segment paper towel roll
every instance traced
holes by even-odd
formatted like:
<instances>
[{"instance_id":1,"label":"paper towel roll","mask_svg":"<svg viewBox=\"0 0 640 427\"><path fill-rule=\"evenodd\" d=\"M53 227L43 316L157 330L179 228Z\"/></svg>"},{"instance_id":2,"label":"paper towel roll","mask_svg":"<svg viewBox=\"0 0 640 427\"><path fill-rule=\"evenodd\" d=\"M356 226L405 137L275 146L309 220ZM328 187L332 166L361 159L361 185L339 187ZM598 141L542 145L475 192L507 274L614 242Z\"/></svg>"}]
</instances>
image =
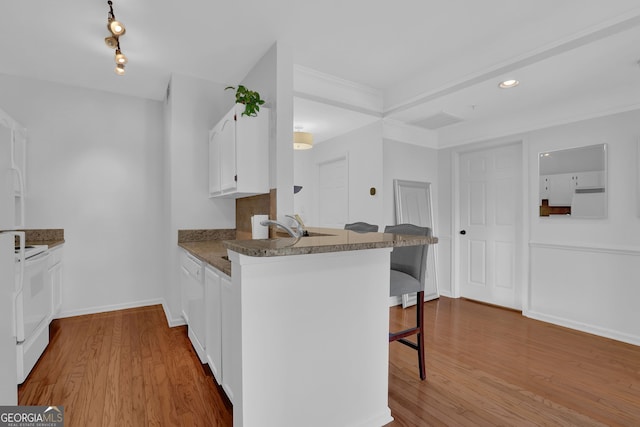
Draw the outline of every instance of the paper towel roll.
<instances>
[{"instance_id":1,"label":"paper towel roll","mask_svg":"<svg viewBox=\"0 0 640 427\"><path fill-rule=\"evenodd\" d=\"M260 221L268 220L268 215L254 215L251 217L252 231L252 239L268 239L269 235L269 227L260 225Z\"/></svg>"}]
</instances>

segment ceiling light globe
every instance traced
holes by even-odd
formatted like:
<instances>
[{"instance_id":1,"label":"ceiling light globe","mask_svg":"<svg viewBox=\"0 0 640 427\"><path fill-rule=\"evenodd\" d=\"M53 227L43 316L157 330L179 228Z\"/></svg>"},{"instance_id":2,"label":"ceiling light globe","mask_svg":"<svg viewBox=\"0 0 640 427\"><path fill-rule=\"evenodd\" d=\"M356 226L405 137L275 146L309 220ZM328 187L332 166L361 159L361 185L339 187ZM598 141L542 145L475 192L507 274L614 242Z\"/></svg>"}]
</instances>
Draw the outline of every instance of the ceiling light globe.
<instances>
[{"instance_id":1,"label":"ceiling light globe","mask_svg":"<svg viewBox=\"0 0 640 427\"><path fill-rule=\"evenodd\" d=\"M123 35L126 31L124 25L120 22L116 20L110 20L108 24L109 31L115 36L119 36Z\"/></svg>"},{"instance_id":2,"label":"ceiling light globe","mask_svg":"<svg viewBox=\"0 0 640 427\"><path fill-rule=\"evenodd\" d=\"M116 74L120 75L124 75L125 73L125 68L123 64L117 64L114 71L115 71Z\"/></svg>"}]
</instances>

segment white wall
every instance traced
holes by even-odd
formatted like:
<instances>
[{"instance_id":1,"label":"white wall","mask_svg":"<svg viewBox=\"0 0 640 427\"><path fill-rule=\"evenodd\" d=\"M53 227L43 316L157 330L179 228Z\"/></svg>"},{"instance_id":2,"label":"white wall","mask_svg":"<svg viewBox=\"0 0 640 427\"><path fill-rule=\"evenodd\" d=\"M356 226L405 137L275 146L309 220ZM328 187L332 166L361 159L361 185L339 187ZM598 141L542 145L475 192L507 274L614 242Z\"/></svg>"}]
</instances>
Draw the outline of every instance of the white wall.
<instances>
[{"instance_id":1,"label":"white wall","mask_svg":"<svg viewBox=\"0 0 640 427\"><path fill-rule=\"evenodd\" d=\"M29 130L28 146L26 220L28 228L64 228L65 236L63 305L61 315L65 316L161 301L163 273L160 267L163 227L162 218L163 130L162 105L158 102L24 78L0 75L0 106Z\"/></svg>"},{"instance_id":2,"label":"white wall","mask_svg":"<svg viewBox=\"0 0 640 427\"><path fill-rule=\"evenodd\" d=\"M525 315L640 345L640 311L637 306L640 296L638 281L640 270L640 222L636 212L637 183L635 179L638 166L636 156L637 144L640 139L640 130L637 125L640 120L640 110L533 132L527 138L529 166L529 193L531 256L531 281L529 285L529 300ZM540 152L595 144L608 143L607 197L608 201L608 218L593 220L538 216L538 172L537 161Z\"/></svg>"},{"instance_id":3,"label":"white wall","mask_svg":"<svg viewBox=\"0 0 640 427\"><path fill-rule=\"evenodd\" d=\"M276 198L278 218L293 212L293 76L293 55L291 46L281 43L276 43L269 49L244 78L241 83L249 89L258 91L265 102L265 106L271 108L270 141L269 159L270 169L270 188L277 189Z\"/></svg>"},{"instance_id":4,"label":"white wall","mask_svg":"<svg viewBox=\"0 0 640 427\"><path fill-rule=\"evenodd\" d=\"M317 195L319 164L347 155L348 159L349 199L349 222L363 221L384 227L383 206L383 158L381 121L329 140L318 143L310 150L294 152L295 171L294 178L295 185L304 185L302 191L294 196L294 210L300 214L307 225L315 226L319 224ZM376 187L376 195L370 196L370 187Z\"/></svg>"},{"instance_id":5,"label":"white wall","mask_svg":"<svg viewBox=\"0 0 640 427\"><path fill-rule=\"evenodd\" d=\"M637 124L640 120L640 110L595 119L543 129L473 145L477 148L503 142L523 140L526 159L523 176L527 193L523 198L525 205L525 236L529 235L529 242L523 242L523 252L530 270L522 278L523 294L523 315L624 341L640 344L640 311L636 308L640 297L640 288L637 284L640 262L640 219L637 214L637 168L637 146L640 136ZM608 217L604 219L579 219L567 217L539 217L538 192L538 158L540 152L590 145L608 143L608 175L607 179ZM461 147L439 150L440 172L439 212L442 219L450 222L440 237L448 237L455 243L451 222L455 217L451 202L453 187L452 164L456 151L469 148ZM453 246L450 252L440 251L440 266L446 266L455 278L456 266Z\"/></svg>"},{"instance_id":6,"label":"white wall","mask_svg":"<svg viewBox=\"0 0 640 427\"><path fill-rule=\"evenodd\" d=\"M383 147L384 167L383 171L384 179L384 225L396 224L393 181L395 179L425 182L431 183L431 196L434 204L433 208L434 214L434 230L436 237L439 233L438 220L438 212L436 203L438 199L438 159L437 150L433 149L388 139L384 139Z\"/></svg>"},{"instance_id":7,"label":"white wall","mask_svg":"<svg viewBox=\"0 0 640 427\"><path fill-rule=\"evenodd\" d=\"M167 304L169 322L173 325L181 323L180 313L179 262L179 250L177 244L177 230L182 229L216 229L235 228L235 199L208 199L208 131L234 106L235 98L233 91L224 91L225 85L186 76L174 74L171 79L170 96L165 105L165 125L167 132L164 144L164 150L167 154L165 165L165 226L163 230L165 253L168 269L165 282L164 297Z\"/></svg>"}]
</instances>

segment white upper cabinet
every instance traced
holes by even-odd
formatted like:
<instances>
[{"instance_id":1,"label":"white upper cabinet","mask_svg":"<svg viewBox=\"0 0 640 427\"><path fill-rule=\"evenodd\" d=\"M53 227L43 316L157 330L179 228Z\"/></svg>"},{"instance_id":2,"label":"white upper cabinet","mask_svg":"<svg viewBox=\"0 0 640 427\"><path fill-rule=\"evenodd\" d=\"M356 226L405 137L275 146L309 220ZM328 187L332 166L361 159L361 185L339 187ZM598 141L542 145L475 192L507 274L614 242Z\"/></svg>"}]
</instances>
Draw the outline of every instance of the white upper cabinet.
<instances>
[{"instance_id":1,"label":"white upper cabinet","mask_svg":"<svg viewBox=\"0 0 640 427\"><path fill-rule=\"evenodd\" d=\"M209 141L209 197L219 197L236 198L269 193L269 109L263 107L256 117L243 116L244 105L237 103L210 132Z\"/></svg>"}]
</instances>

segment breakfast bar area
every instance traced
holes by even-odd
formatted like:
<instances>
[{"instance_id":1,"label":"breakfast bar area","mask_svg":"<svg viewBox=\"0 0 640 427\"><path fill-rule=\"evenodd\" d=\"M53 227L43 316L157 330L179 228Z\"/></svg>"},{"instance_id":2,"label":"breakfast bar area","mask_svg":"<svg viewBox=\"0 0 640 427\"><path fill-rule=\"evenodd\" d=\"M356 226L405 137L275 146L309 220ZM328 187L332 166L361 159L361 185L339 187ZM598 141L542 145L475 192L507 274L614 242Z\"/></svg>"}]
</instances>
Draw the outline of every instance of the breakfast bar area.
<instances>
[{"instance_id":1,"label":"breakfast bar area","mask_svg":"<svg viewBox=\"0 0 640 427\"><path fill-rule=\"evenodd\" d=\"M344 230L309 228L310 237L255 240L226 240L221 243L227 250L231 265L230 286L221 286L223 329L233 330L231 339L225 340L222 355L224 370L223 388L232 394L234 426L278 425L283 426L348 426L381 426L393 421L388 403L389 261L393 247L436 243L438 238L377 233L358 233ZM197 257L199 252L191 246L191 254Z\"/></svg>"}]
</instances>

